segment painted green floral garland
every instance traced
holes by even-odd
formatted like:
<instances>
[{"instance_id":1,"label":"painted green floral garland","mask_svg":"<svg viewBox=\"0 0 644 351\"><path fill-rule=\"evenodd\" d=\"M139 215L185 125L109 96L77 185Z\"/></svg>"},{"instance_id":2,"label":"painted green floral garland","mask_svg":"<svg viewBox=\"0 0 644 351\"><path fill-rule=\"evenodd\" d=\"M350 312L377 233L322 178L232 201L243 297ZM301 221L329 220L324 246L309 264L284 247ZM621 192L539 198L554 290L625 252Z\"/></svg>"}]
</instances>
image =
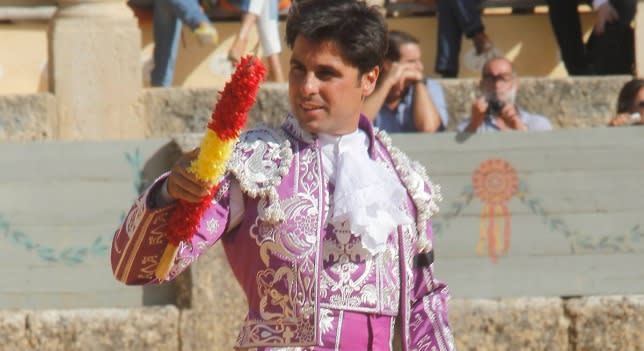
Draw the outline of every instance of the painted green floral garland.
<instances>
[{"instance_id":1,"label":"painted green floral garland","mask_svg":"<svg viewBox=\"0 0 644 351\"><path fill-rule=\"evenodd\" d=\"M82 263L90 257L102 257L108 254L109 250L109 240L101 236L96 237L89 245L85 246L70 247L58 249L44 245L34 241L25 233L12 227L9 221L0 213L0 234L13 245L34 253L40 258L46 262L61 263L72 266ZM143 160L139 149L137 148L134 152L125 154L128 163L134 171L134 190L137 195L141 191L142 183L142 166ZM121 221L125 215L125 211L121 215Z\"/></svg>"},{"instance_id":2,"label":"painted green floral garland","mask_svg":"<svg viewBox=\"0 0 644 351\"><path fill-rule=\"evenodd\" d=\"M632 227L628 233L617 236L604 235L593 239L590 235L583 235L576 231L571 230L565 222L560 218L549 215L542 204L540 199L530 196L528 185L521 181L517 195L520 201L530 209L532 213L540 217L544 225L546 225L550 231L557 231L563 234L570 244L570 253L595 252L631 252L635 251L634 245L644 242L644 231L639 224ZM466 185L460 195L458 200L452 204L449 212L442 216L441 220L435 220L432 225L435 235L441 235L448 226L451 219L458 216L470 203L474 197L474 193L470 185Z\"/></svg>"}]
</instances>

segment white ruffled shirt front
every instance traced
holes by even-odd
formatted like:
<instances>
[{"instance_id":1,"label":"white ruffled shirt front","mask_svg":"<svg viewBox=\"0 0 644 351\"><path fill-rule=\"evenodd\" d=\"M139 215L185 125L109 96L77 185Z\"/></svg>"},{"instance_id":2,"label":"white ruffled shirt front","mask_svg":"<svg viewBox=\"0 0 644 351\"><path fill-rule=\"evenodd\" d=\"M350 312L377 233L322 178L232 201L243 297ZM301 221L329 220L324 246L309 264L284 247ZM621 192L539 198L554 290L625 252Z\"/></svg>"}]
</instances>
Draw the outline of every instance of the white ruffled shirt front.
<instances>
[{"instance_id":1,"label":"white ruffled shirt front","mask_svg":"<svg viewBox=\"0 0 644 351\"><path fill-rule=\"evenodd\" d=\"M389 234L399 225L413 223L412 219L402 208L407 195L405 189L398 178L378 162L371 159L368 154L369 138L364 131L358 129L353 133L341 136L334 136L322 133L318 135L321 147L323 171L326 177L335 185L334 196L334 201L330 218L332 224L337 225L347 221L352 233L360 236L363 247L373 254L384 251Z\"/></svg>"}]
</instances>

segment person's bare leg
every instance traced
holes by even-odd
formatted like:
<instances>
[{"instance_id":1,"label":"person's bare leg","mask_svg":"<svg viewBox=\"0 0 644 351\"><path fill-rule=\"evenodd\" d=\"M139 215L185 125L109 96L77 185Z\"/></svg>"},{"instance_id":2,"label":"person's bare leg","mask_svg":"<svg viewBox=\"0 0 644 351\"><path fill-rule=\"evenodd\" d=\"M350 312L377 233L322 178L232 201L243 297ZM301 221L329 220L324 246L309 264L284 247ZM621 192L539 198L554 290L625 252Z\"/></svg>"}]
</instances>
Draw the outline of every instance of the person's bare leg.
<instances>
[{"instance_id":1,"label":"person's bare leg","mask_svg":"<svg viewBox=\"0 0 644 351\"><path fill-rule=\"evenodd\" d=\"M268 80L276 82L284 82L285 80L282 69L281 63L279 58L279 54L273 54L266 58L268 65L269 71Z\"/></svg>"},{"instance_id":2,"label":"person's bare leg","mask_svg":"<svg viewBox=\"0 0 644 351\"><path fill-rule=\"evenodd\" d=\"M252 27L257 21L257 16L251 13L245 12L241 18L241 25L239 31L236 36L234 41L229 50L228 55L228 59L234 63L237 63L244 54L246 49L248 38L249 33Z\"/></svg>"}]
</instances>

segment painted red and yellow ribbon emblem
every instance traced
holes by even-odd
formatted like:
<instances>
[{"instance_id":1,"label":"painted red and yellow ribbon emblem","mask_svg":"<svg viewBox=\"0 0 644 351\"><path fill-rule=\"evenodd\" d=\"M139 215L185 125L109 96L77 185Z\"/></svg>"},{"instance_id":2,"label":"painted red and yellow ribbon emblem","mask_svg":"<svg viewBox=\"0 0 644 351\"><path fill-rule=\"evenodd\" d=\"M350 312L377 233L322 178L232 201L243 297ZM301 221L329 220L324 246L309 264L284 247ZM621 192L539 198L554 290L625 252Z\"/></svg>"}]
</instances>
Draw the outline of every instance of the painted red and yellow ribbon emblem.
<instances>
[{"instance_id":1,"label":"painted red and yellow ribbon emblem","mask_svg":"<svg viewBox=\"0 0 644 351\"><path fill-rule=\"evenodd\" d=\"M210 204L212 199L218 188L217 184L225 171L227 163L233 148L239 138L240 133L246 123L248 113L254 103L260 85L266 74L266 69L259 58L252 56L247 56L242 58L231 78L220 93L220 97L211 115L211 119L204 136L201 141L199 154L189 167L189 171L202 181L213 185L208 194L198 203L191 203L180 200L169 219L167 235L168 244L161 258L155 274L159 280L165 280L168 276L177 253L180 241L189 241L197 230L201 217Z\"/></svg>"},{"instance_id":2,"label":"painted red and yellow ribbon emblem","mask_svg":"<svg viewBox=\"0 0 644 351\"><path fill-rule=\"evenodd\" d=\"M501 159L489 159L480 164L474 172L472 177L473 191L483 204L480 220L479 240L476 251L483 255L486 239L489 258L495 263L498 256L508 252L510 244L511 218L508 207L508 203L512 197L516 195L519 183L517 173L510 163ZM503 240L500 239L503 232Z\"/></svg>"}]
</instances>

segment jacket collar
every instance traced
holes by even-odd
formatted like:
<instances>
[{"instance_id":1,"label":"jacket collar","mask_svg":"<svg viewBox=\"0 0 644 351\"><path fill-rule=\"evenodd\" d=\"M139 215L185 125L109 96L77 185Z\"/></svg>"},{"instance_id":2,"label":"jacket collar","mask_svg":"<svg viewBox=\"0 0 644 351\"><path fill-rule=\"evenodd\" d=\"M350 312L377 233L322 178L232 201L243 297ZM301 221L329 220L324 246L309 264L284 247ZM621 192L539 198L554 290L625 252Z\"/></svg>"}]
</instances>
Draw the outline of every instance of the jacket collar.
<instances>
[{"instance_id":1,"label":"jacket collar","mask_svg":"<svg viewBox=\"0 0 644 351\"><path fill-rule=\"evenodd\" d=\"M286 118L282 126L283 130L296 139L307 144L314 144L317 140L317 135L306 131L301 128L297 119L293 114L289 113ZM369 139L369 144L368 151L370 158L375 159L375 151L374 147L375 143L375 134L372 122L362 114L361 114L358 126L358 128L364 131L367 135Z\"/></svg>"}]
</instances>

